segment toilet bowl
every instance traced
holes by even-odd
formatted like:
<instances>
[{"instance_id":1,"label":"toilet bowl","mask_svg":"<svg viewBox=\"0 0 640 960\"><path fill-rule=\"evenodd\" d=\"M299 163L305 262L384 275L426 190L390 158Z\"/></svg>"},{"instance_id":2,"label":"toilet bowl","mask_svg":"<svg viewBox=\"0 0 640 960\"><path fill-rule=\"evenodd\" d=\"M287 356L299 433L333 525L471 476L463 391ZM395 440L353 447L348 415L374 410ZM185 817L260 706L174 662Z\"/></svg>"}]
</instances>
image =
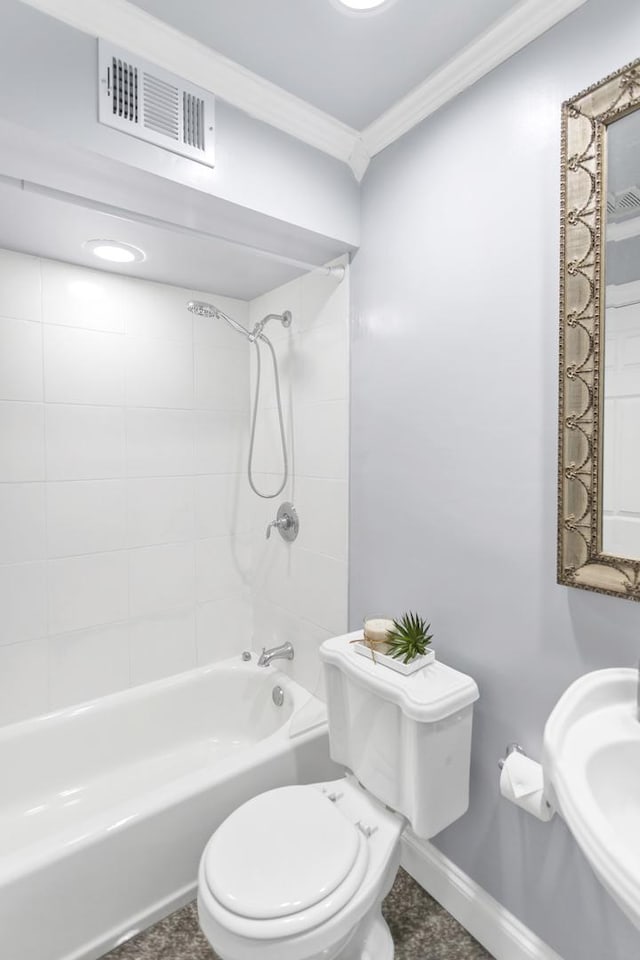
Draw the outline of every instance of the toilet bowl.
<instances>
[{"instance_id":1,"label":"toilet bowl","mask_svg":"<svg viewBox=\"0 0 640 960\"><path fill-rule=\"evenodd\" d=\"M406 820L366 793L349 774L343 779L327 783L279 788L255 797L236 810L213 835L202 856L199 873L198 914L203 932L223 960L333 960L338 957L345 960L391 960L393 953L391 937L379 909L393 882L399 863L399 840Z\"/></svg>"},{"instance_id":2,"label":"toilet bowl","mask_svg":"<svg viewBox=\"0 0 640 960\"><path fill-rule=\"evenodd\" d=\"M479 692L473 679L438 662L406 677L357 654L352 646L359 634L350 634L325 641L319 651L325 673L330 752L332 759L346 768L345 778L327 783L282 787L254 797L231 814L212 836L199 863L198 910L202 931L222 960L393 960L393 941L381 912L382 901L392 886L399 863L400 836L408 824L421 839L433 836L464 813L468 804L472 711Z\"/></svg>"}]
</instances>

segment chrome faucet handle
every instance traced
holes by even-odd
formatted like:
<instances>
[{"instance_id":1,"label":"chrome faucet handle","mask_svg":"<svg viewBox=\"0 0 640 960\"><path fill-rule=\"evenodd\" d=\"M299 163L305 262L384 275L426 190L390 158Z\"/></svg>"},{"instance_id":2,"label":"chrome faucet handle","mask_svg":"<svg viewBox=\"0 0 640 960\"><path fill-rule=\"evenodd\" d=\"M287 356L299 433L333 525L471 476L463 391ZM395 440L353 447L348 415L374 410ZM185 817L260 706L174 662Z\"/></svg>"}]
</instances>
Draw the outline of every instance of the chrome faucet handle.
<instances>
[{"instance_id":1,"label":"chrome faucet handle","mask_svg":"<svg viewBox=\"0 0 640 960\"><path fill-rule=\"evenodd\" d=\"M266 529L266 539L270 538L272 529L278 529L281 535L285 541L290 542L296 539L299 529L299 522L297 514L293 505L289 502L284 502L279 506L276 519L270 522Z\"/></svg>"},{"instance_id":2,"label":"chrome faucet handle","mask_svg":"<svg viewBox=\"0 0 640 960\"><path fill-rule=\"evenodd\" d=\"M272 528L278 528L280 524L280 520L275 520L270 522L267 526L266 531L266 539L270 539Z\"/></svg>"},{"instance_id":3,"label":"chrome faucet handle","mask_svg":"<svg viewBox=\"0 0 640 960\"><path fill-rule=\"evenodd\" d=\"M269 523L266 530L266 539L270 538L272 528L278 529L285 532L292 526L293 522L292 518L286 514L281 517Z\"/></svg>"}]
</instances>

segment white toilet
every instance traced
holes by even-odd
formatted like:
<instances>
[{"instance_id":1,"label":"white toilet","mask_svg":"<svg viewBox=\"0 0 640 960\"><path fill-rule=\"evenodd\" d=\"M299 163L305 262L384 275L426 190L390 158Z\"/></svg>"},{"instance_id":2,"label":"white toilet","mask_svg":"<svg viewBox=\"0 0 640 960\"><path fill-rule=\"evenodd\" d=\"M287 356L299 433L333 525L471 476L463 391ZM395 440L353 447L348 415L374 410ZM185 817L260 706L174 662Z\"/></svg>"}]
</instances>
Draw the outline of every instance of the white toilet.
<instances>
[{"instance_id":1,"label":"white toilet","mask_svg":"<svg viewBox=\"0 0 640 960\"><path fill-rule=\"evenodd\" d=\"M319 650L325 673L331 758L351 771L335 782L278 788L257 796L233 812L214 833L203 854L199 868L198 903L200 926L216 952L225 960L392 960L394 951L391 936L381 913L382 901L392 886L399 863L401 833L408 825L419 838L431 838L467 810L473 702L479 697L473 679L438 662L407 677L356 653L351 642L358 633L327 640Z\"/></svg>"}]
</instances>

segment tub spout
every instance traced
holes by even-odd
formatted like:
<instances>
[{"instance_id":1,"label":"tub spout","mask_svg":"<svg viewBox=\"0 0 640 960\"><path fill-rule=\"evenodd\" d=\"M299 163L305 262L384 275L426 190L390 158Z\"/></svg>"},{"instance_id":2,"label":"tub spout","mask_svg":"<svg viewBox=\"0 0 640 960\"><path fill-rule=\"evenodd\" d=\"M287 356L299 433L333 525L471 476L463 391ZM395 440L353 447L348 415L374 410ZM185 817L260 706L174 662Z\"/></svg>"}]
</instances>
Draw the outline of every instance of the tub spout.
<instances>
[{"instance_id":1,"label":"tub spout","mask_svg":"<svg viewBox=\"0 0 640 960\"><path fill-rule=\"evenodd\" d=\"M262 652L258 660L258 666L267 666L275 659L279 659L294 660L294 649L290 642L286 642L280 646L268 649L263 647Z\"/></svg>"}]
</instances>

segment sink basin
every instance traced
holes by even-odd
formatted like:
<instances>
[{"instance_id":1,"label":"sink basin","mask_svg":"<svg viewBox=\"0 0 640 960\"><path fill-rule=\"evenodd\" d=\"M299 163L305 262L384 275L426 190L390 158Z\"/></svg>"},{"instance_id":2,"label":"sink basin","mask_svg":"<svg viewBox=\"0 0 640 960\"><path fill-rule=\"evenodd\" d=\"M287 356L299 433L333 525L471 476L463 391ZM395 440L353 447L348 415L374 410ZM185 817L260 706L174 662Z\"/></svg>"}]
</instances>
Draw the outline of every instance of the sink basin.
<instances>
[{"instance_id":1,"label":"sink basin","mask_svg":"<svg viewBox=\"0 0 640 960\"><path fill-rule=\"evenodd\" d=\"M564 819L599 879L630 920L640 929L640 723L637 717L637 670L616 668L589 673L572 684L561 697L548 719L544 735L543 767L547 797Z\"/></svg>"}]
</instances>

